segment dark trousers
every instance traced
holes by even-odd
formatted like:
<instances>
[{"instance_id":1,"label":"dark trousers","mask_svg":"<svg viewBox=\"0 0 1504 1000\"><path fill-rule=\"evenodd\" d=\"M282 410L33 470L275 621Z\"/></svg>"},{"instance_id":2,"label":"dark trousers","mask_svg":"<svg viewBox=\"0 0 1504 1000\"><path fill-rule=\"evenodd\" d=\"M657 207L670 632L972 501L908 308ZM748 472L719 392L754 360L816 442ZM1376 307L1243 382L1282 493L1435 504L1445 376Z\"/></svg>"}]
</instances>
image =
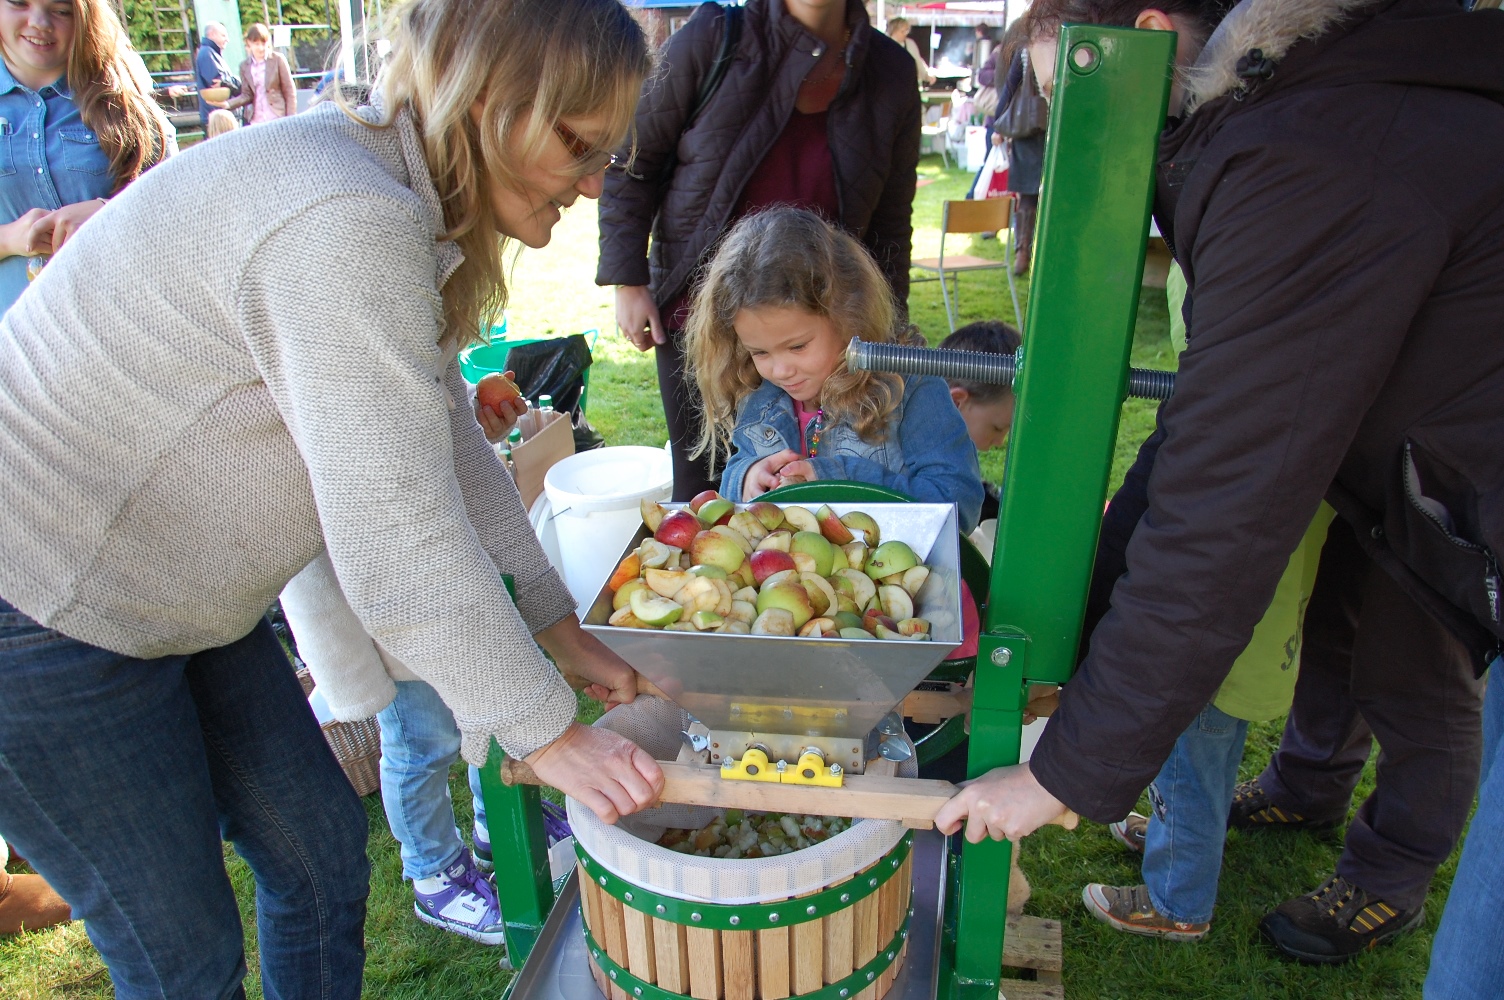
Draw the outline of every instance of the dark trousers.
<instances>
[{"instance_id":1,"label":"dark trousers","mask_svg":"<svg viewBox=\"0 0 1504 1000\"><path fill-rule=\"evenodd\" d=\"M673 475L672 501L687 502L701 492L718 488L720 475L711 473L708 454L690 460L689 453L698 441L701 430L701 406L698 390L693 380L686 377L683 350L683 330L667 330L665 343L655 348L659 388L670 438Z\"/></svg>"},{"instance_id":2,"label":"dark trousers","mask_svg":"<svg viewBox=\"0 0 1504 1000\"><path fill-rule=\"evenodd\" d=\"M1299 677L1280 747L1261 776L1260 783L1276 806L1319 820L1344 818L1375 738L1380 745L1375 788L1349 824L1337 872L1351 882L1407 910L1423 902L1431 878L1456 845L1477 789L1481 749L1481 685L1462 644L1399 589L1361 550L1349 525L1339 517L1331 526L1305 620Z\"/></svg>"}]
</instances>

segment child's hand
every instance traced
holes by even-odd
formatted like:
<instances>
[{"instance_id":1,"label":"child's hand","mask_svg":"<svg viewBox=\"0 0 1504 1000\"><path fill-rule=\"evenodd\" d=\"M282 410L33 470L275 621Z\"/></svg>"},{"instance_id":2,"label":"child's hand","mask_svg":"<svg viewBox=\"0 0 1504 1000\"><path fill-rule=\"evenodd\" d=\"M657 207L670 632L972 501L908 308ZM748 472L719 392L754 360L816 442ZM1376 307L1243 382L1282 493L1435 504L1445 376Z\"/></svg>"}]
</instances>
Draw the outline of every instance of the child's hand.
<instances>
[{"instance_id":1,"label":"child's hand","mask_svg":"<svg viewBox=\"0 0 1504 1000\"><path fill-rule=\"evenodd\" d=\"M748 502L780 485L780 472L786 466L797 461L800 457L799 453L790 449L785 449L760 460L750 467L744 479L742 491L742 502Z\"/></svg>"},{"instance_id":2,"label":"child's hand","mask_svg":"<svg viewBox=\"0 0 1504 1000\"><path fill-rule=\"evenodd\" d=\"M818 479L811 463L807 460L800 459L789 463L778 470L779 486L814 481Z\"/></svg>"}]
</instances>

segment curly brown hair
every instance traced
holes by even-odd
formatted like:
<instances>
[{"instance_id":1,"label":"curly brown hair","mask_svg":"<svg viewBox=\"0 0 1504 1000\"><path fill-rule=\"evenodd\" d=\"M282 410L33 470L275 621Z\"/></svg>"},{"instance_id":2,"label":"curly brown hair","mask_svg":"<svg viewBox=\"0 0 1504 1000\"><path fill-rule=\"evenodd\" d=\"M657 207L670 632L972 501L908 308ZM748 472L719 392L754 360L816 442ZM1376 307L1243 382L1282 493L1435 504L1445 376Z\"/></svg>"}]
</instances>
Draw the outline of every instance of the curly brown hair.
<instances>
[{"instance_id":1,"label":"curly brown hair","mask_svg":"<svg viewBox=\"0 0 1504 1000\"><path fill-rule=\"evenodd\" d=\"M795 308L827 319L845 343L857 336L866 341L890 343L903 339L910 329L900 318L889 285L874 260L859 242L810 211L788 207L777 207L742 218L721 240L694 293L686 328L686 368L698 386L704 406L701 434L691 457L709 453L713 467L720 452L728 450L739 402L763 383L751 356L736 334L733 320L742 309ZM904 393L901 377L892 374L848 371L843 361L821 388L820 404L831 420L848 422L865 441L880 440Z\"/></svg>"}]
</instances>

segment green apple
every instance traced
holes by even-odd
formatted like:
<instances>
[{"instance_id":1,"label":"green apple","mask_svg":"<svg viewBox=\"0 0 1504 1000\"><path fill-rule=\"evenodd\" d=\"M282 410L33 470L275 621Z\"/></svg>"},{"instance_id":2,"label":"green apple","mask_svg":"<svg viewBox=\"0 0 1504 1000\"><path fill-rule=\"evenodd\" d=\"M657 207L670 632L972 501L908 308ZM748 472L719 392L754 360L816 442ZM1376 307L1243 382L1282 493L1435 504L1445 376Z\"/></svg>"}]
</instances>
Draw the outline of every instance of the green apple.
<instances>
[{"instance_id":1,"label":"green apple","mask_svg":"<svg viewBox=\"0 0 1504 1000\"><path fill-rule=\"evenodd\" d=\"M836 610L836 603L837 597L830 583L823 577L810 573L801 573L800 582L805 588L809 596L816 616L823 616Z\"/></svg>"},{"instance_id":2,"label":"green apple","mask_svg":"<svg viewBox=\"0 0 1504 1000\"><path fill-rule=\"evenodd\" d=\"M749 629L751 635L766 635L793 636L796 630L795 619L793 614L783 608L770 608L758 615Z\"/></svg>"},{"instance_id":3,"label":"green apple","mask_svg":"<svg viewBox=\"0 0 1504 1000\"><path fill-rule=\"evenodd\" d=\"M742 532L729 525L717 525L708 530L732 540L740 547L744 555L749 555L753 550L752 541Z\"/></svg>"},{"instance_id":4,"label":"green apple","mask_svg":"<svg viewBox=\"0 0 1504 1000\"><path fill-rule=\"evenodd\" d=\"M775 550L789 553L793 533L786 530L777 530L770 533L760 540L755 546L755 550Z\"/></svg>"},{"instance_id":5,"label":"green apple","mask_svg":"<svg viewBox=\"0 0 1504 1000\"><path fill-rule=\"evenodd\" d=\"M860 629L862 626L862 621L859 615L846 611L837 611L832 617L837 629L854 628Z\"/></svg>"},{"instance_id":6,"label":"green apple","mask_svg":"<svg viewBox=\"0 0 1504 1000\"><path fill-rule=\"evenodd\" d=\"M880 531L876 522L870 515L860 511L853 511L840 518L842 524L851 531L855 538L863 542L869 547L876 547L880 540Z\"/></svg>"},{"instance_id":7,"label":"green apple","mask_svg":"<svg viewBox=\"0 0 1504 1000\"><path fill-rule=\"evenodd\" d=\"M697 611L714 611L721 598L713 580L701 577L696 577L689 580L672 599L684 607L686 614L691 614Z\"/></svg>"},{"instance_id":8,"label":"green apple","mask_svg":"<svg viewBox=\"0 0 1504 1000\"><path fill-rule=\"evenodd\" d=\"M695 612L691 616L690 621L694 628L701 631L713 630L724 624L725 619L711 611L700 610Z\"/></svg>"},{"instance_id":9,"label":"green apple","mask_svg":"<svg viewBox=\"0 0 1504 1000\"><path fill-rule=\"evenodd\" d=\"M792 505L783 509L784 518L794 532L807 531L819 534L820 529L818 520L812 512L800 506Z\"/></svg>"},{"instance_id":10,"label":"green apple","mask_svg":"<svg viewBox=\"0 0 1504 1000\"><path fill-rule=\"evenodd\" d=\"M907 592L901 586L885 585L879 588L878 593L883 612L886 616L898 621L913 617L914 611L912 599Z\"/></svg>"},{"instance_id":11,"label":"green apple","mask_svg":"<svg viewBox=\"0 0 1504 1000\"><path fill-rule=\"evenodd\" d=\"M744 510L733 515L728 521L728 525L745 535L754 545L768 534L768 530L764 526L759 518L750 512Z\"/></svg>"},{"instance_id":12,"label":"green apple","mask_svg":"<svg viewBox=\"0 0 1504 1000\"><path fill-rule=\"evenodd\" d=\"M903 573L901 585L912 597L917 597L917 594L929 577L930 571L927 566L921 564L911 568Z\"/></svg>"},{"instance_id":13,"label":"green apple","mask_svg":"<svg viewBox=\"0 0 1504 1000\"><path fill-rule=\"evenodd\" d=\"M697 564L689 567L687 571L690 575L725 580L730 578L728 572L719 566L706 564Z\"/></svg>"},{"instance_id":14,"label":"green apple","mask_svg":"<svg viewBox=\"0 0 1504 1000\"><path fill-rule=\"evenodd\" d=\"M860 571L864 570L869 549L865 544L859 541L854 541L840 547L849 568Z\"/></svg>"},{"instance_id":15,"label":"green apple","mask_svg":"<svg viewBox=\"0 0 1504 1000\"><path fill-rule=\"evenodd\" d=\"M705 530L695 535L689 549L693 562L705 566L718 568L725 576L735 572L746 558L746 554L736 541L712 530Z\"/></svg>"},{"instance_id":16,"label":"green apple","mask_svg":"<svg viewBox=\"0 0 1504 1000\"><path fill-rule=\"evenodd\" d=\"M813 607L808 593L802 585L793 579L765 588L759 594L756 607L760 616L770 609L781 609L786 611L793 617L795 631L802 626L813 616Z\"/></svg>"},{"instance_id":17,"label":"green apple","mask_svg":"<svg viewBox=\"0 0 1504 1000\"><path fill-rule=\"evenodd\" d=\"M649 569L644 572L644 579L651 591L664 598L673 600L679 592L692 578L687 572L675 570Z\"/></svg>"},{"instance_id":18,"label":"green apple","mask_svg":"<svg viewBox=\"0 0 1504 1000\"><path fill-rule=\"evenodd\" d=\"M715 498L705 503L695 512L704 525L711 526L728 522L735 512L735 506L732 501L722 498Z\"/></svg>"},{"instance_id":19,"label":"green apple","mask_svg":"<svg viewBox=\"0 0 1504 1000\"><path fill-rule=\"evenodd\" d=\"M646 629L653 628L636 616L629 606L617 610L609 617L608 624L612 626L629 628Z\"/></svg>"},{"instance_id":20,"label":"green apple","mask_svg":"<svg viewBox=\"0 0 1504 1000\"><path fill-rule=\"evenodd\" d=\"M632 592L646 587L646 582L639 577L625 582L613 595L613 610L620 610L628 606Z\"/></svg>"},{"instance_id":21,"label":"green apple","mask_svg":"<svg viewBox=\"0 0 1504 1000\"><path fill-rule=\"evenodd\" d=\"M838 630L840 638L865 640L873 638L865 629L852 627L843 627Z\"/></svg>"},{"instance_id":22,"label":"green apple","mask_svg":"<svg viewBox=\"0 0 1504 1000\"><path fill-rule=\"evenodd\" d=\"M854 569L838 570L833 576L833 583L839 594L848 594L857 607L864 609L876 594L876 585L866 574Z\"/></svg>"},{"instance_id":23,"label":"green apple","mask_svg":"<svg viewBox=\"0 0 1504 1000\"><path fill-rule=\"evenodd\" d=\"M758 501L747 506L746 510L755 515L767 531L771 533L779 528L784 522L784 511L774 503L763 501Z\"/></svg>"},{"instance_id":24,"label":"green apple","mask_svg":"<svg viewBox=\"0 0 1504 1000\"><path fill-rule=\"evenodd\" d=\"M790 546L790 554L796 557L802 553L814 559L814 565L810 571L821 577L831 575L833 563L833 547L829 541L817 531L800 531L793 535Z\"/></svg>"},{"instance_id":25,"label":"green apple","mask_svg":"<svg viewBox=\"0 0 1504 1000\"><path fill-rule=\"evenodd\" d=\"M902 541L892 540L881 544L869 556L865 569L866 574L874 581L897 573L901 574L919 564L920 560L911 548Z\"/></svg>"},{"instance_id":26,"label":"green apple","mask_svg":"<svg viewBox=\"0 0 1504 1000\"><path fill-rule=\"evenodd\" d=\"M832 552L833 556L831 573L840 569L851 568L843 548L839 546L832 546Z\"/></svg>"},{"instance_id":27,"label":"green apple","mask_svg":"<svg viewBox=\"0 0 1504 1000\"><path fill-rule=\"evenodd\" d=\"M680 553L680 549L665 544L653 538L646 538L637 549L642 568L662 568L667 565L669 560L677 557Z\"/></svg>"},{"instance_id":28,"label":"green apple","mask_svg":"<svg viewBox=\"0 0 1504 1000\"><path fill-rule=\"evenodd\" d=\"M791 580L797 582L798 574L798 569L791 569L777 572L767 577L759 586L759 593L769 587Z\"/></svg>"},{"instance_id":29,"label":"green apple","mask_svg":"<svg viewBox=\"0 0 1504 1000\"><path fill-rule=\"evenodd\" d=\"M828 541L837 546L843 545L852 541L854 537L851 531L846 527L828 504L819 508L815 515L821 532Z\"/></svg>"}]
</instances>

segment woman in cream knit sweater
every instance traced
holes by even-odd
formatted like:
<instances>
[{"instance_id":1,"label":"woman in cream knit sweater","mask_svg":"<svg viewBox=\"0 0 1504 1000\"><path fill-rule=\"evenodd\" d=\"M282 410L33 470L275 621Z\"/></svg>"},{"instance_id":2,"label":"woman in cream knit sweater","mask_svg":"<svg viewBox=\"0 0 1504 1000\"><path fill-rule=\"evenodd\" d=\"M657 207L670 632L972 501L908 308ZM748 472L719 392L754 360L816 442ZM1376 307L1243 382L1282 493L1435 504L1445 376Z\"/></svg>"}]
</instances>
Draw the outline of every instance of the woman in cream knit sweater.
<instances>
[{"instance_id":1,"label":"woman in cream knit sweater","mask_svg":"<svg viewBox=\"0 0 1504 1000\"><path fill-rule=\"evenodd\" d=\"M239 916L220 853L223 836L256 873L261 968L268 995L358 996L367 874L364 813L327 748L261 612L300 569L325 550L350 604L371 636L435 689L453 711L467 761L483 763L491 740L609 820L654 800L662 777L654 762L620 737L574 723L575 697L538 645L603 695L630 700L631 669L578 627L567 590L542 555L516 491L476 425L454 358L504 300L503 242L545 246L563 208L599 194L607 155L624 137L650 57L641 31L616 0L413 0L401 8L376 106L330 105L207 143L150 171L69 242L0 324L0 828L85 920L120 996L234 996L245 970ZM182 205L214 203L215 211L187 230L177 222ZM248 177L250 161L298 166ZM518 585L515 605L499 579L506 572Z\"/></svg>"}]
</instances>

